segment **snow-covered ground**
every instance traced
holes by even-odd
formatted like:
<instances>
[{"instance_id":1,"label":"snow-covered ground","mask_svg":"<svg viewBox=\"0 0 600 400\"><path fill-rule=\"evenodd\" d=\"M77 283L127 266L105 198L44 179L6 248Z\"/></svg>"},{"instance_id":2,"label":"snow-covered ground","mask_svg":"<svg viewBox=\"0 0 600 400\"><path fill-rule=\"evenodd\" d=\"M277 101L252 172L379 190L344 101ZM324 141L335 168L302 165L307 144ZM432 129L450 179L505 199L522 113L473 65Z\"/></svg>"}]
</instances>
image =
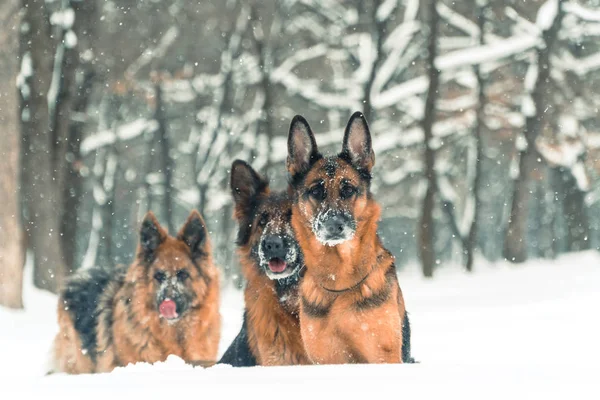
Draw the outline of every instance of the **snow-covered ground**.
<instances>
[{"instance_id":1,"label":"snow-covered ground","mask_svg":"<svg viewBox=\"0 0 600 400\"><path fill-rule=\"evenodd\" d=\"M313 394L321 398L332 396L339 399L358 398L383 394L396 398L431 399L451 398L470 399L600 399L600 254L592 251L563 257L556 261L536 261L517 267L506 264L479 264L475 273L469 276L456 268L448 267L441 270L432 282L420 277L415 266L400 274L400 280L411 317L413 332L413 354L422 363L413 365L365 365L252 368L236 369L226 366L216 366L208 369L192 368L175 358L153 366L140 364L119 369L110 374L79 376L56 375L44 376L50 345L56 330L55 313L56 297L29 287L25 288L26 312L17 312L0 309L0 397L4 399L29 398L91 399L160 398L205 398L210 395L241 398L298 398ZM223 319L221 354L238 332L243 304L241 292L224 289L222 311Z\"/></svg>"}]
</instances>

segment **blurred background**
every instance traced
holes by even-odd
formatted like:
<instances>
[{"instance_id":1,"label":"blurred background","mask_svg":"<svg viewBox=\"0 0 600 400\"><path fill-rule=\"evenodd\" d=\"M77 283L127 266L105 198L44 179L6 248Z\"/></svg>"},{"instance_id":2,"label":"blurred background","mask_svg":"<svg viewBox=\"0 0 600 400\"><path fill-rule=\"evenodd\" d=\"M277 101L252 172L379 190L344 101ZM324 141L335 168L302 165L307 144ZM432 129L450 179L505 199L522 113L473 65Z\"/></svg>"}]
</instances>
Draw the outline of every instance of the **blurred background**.
<instances>
[{"instance_id":1,"label":"blurred background","mask_svg":"<svg viewBox=\"0 0 600 400\"><path fill-rule=\"evenodd\" d=\"M376 157L372 189L383 210L380 232L385 244L396 256L398 269L418 262L425 277L435 277L437 270L460 263L467 271L477 270L477 260L507 260L516 264L538 258L554 258L563 253L599 248L600 151L600 0L460 1L410 0L341 1L329 0L213 0L1 0L0 5L0 179L0 304L22 307L21 292L25 257L30 257L36 287L55 292L64 278L81 268L131 262L137 241L138 222L150 209L174 235L192 208L200 210L209 225L216 259L227 283L242 287L234 246L235 229L228 179L231 162L240 157L271 178L274 188L285 189L286 139L291 118L297 113L306 117L316 133L321 151L339 152L345 123L356 109L364 112L370 124Z\"/></svg>"}]
</instances>

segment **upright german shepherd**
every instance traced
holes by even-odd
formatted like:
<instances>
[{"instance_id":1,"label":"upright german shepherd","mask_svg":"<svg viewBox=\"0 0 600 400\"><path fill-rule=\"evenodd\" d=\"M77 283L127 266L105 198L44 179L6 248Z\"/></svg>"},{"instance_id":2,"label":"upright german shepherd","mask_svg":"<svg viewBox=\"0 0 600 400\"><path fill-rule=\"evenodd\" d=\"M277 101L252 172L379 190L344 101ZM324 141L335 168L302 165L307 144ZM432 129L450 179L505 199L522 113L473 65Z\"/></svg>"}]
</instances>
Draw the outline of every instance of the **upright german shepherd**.
<instances>
[{"instance_id":1,"label":"upright german shepherd","mask_svg":"<svg viewBox=\"0 0 600 400\"><path fill-rule=\"evenodd\" d=\"M245 311L242 329L219 362L236 366L308 364L308 360L301 340L298 311L298 291L299 273L303 264L302 254L291 229L291 201L286 193L271 193L267 180L261 177L245 162L238 160L232 164L231 179L231 187L235 205L235 217L239 225L237 245L243 273L247 281L245 292Z\"/></svg>"},{"instance_id":2,"label":"upright german shepherd","mask_svg":"<svg viewBox=\"0 0 600 400\"><path fill-rule=\"evenodd\" d=\"M96 268L80 272L69 281L59 297L58 314L59 332L54 341L54 369L50 372L82 373L109 372L116 367L138 362L162 362L170 355L176 355L190 363L215 363L220 335L219 292L219 276L217 268L213 265L209 241L204 221L197 211L193 211L176 237L171 237L160 225L152 213L146 215L140 228L140 240L135 260L131 266L112 270Z\"/></svg>"},{"instance_id":3,"label":"upright german shepherd","mask_svg":"<svg viewBox=\"0 0 600 400\"><path fill-rule=\"evenodd\" d=\"M410 362L410 327L401 290L399 286L392 254L383 247L377 233L380 208L370 193L371 170L375 162L368 125L362 113L354 113L347 124L341 154L325 157L319 153L313 133L304 117L296 116L292 121L289 134L287 167L290 175L293 194L292 225L304 256L306 271L300 286L301 301L300 312L301 333L306 350L311 361L317 364L360 363L393 363Z\"/></svg>"}]
</instances>

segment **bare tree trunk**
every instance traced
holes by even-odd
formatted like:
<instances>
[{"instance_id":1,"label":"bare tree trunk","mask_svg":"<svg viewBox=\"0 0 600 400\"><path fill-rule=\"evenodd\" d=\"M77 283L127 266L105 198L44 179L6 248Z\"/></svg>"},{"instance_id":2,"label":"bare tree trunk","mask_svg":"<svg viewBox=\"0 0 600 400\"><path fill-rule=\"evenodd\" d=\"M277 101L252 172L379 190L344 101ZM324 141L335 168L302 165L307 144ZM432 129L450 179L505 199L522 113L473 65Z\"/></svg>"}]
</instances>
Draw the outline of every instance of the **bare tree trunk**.
<instances>
[{"instance_id":1,"label":"bare tree trunk","mask_svg":"<svg viewBox=\"0 0 600 400\"><path fill-rule=\"evenodd\" d=\"M102 231L104 235L102 238L102 244L103 256L100 258L105 266L110 266L114 265L114 249L113 245L115 210L115 203L117 178L120 174L120 162L118 148L119 142L115 141L113 149L110 149L106 157L106 164L103 185L106 197L106 201L102 208Z\"/></svg>"},{"instance_id":2,"label":"bare tree trunk","mask_svg":"<svg viewBox=\"0 0 600 400\"><path fill-rule=\"evenodd\" d=\"M0 130L2 138L0 142L0 191L3 195L3 204L0 208L0 305L12 308L23 308L22 294L24 253L19 201L19 162L20 142L18 113L19 109L19 102L17 90L15 86L18 68L19 34L20 24L18 0L10 0L0 5L0 24L3 28L0 38Z\"/></svg>"},{"instance_id":3,"label":"bare tree trunk","mask_svg":"<svg viewBox=\"0 0 600 400\"><path fill-rule=\"evenodd\" d=\"M90 58L79 58L79 54L92 51L97 15L95 1L73 2L76 16L73 28L78 38L78 50L74 55L70 53L70 57L78 57L77 63L79 68L80 78L71 83L73 87L72 111L71 116L68 120L68 134L66 140L65 169L64 173L63 196L64 205L62 219L62 247L66 265L70 267L69 273L72 273L76 263L78 219L82 193L82 179L80 172L83 162L80 152L83 130L87 121L86 113L94 81L96 76L94 64Z\"/></svg>"},{"instance_id":4,"label":"bare tree trunk","mask_svg":"<svg viewBox=\"0 0 600 400\"><path fill-rule=\"evenodd\" d=\"M434 234L434 223L433 214L437 189L435 170L435 151L431 147L431 140L433 136L432 130L435 117L436 100L438 96L439 82L439 71L435 66L435 59L437 52L437 45L439 16L436 8L437 0L430 0L427 9L429 20L429 24L428 57L427 61L429 81L429 86L425 105L425 109L423 121L424 141L424 153L425 175L427 183L427 189L423 202L419 230L419 247L424 277L432 277L435 263Z\"/></svg>"},{"instance_id":5,"label":"bare tree trunk","mask_svg":"<svg viewBox=\"0 0 600 400\"><path fill-rule=\"evenodd\" d=\"M486 103L485 86L485 79L482 75L480 66L478 64L475 68L475 72L478 84L478 101L476 113L476 123L474 137L476 151L475 168L472 190L474 203L473 215L468 237L465 243L466 265L466 270L470 272L473 270L474 256L474 252L477 247L478 221L481 203L480 191L481 173L481 165L483 154L482 135L482 131L485 124L485 107ZM487 3L477 7L477 23L480 34L480 45L485 45L485 14L487 7Z\"/></svg>"},{"instance_id":6,"label":"bare tree trunk","mask_svg":"<svg viewBox=\"0 0 600 400\"><path fill-rule=\"evenodd\" d=\"M590 233L589 220L586 215L586 206L584 201L586 193L580 190L575 179L569 170L562 168L555 168L553 172L557 175L555 181L558 185L554 189L560 198L561 203L566 225L566 250L572 252L586 250L590 248Z\"/></svg>"},{"instance_id":7,"label":"bare tree trunk","mask_svg":"<svg viewBox=\"0 0 600 400\"><path fill-rule=\"evenodd\" d=\"M272 65L272 56L270 47L261 22L261 17L258 10L259 5L253 3L250 7L250 17L252 25L252 30L261 72L261 76L260 89L264 95L263 112L262 118L257 124L256 138L258 138L261 131L265 131L267 136L267 151L266 162L263 171L264 174L268 176L272 166L271 156L273 151L272 145L274 134L273 114L274 110L273 106L273 94L271 89L270 76ZM253 148L250 157L252 160L256 155L256 149ZM280 23L274 18L272 25Z\"/></svg>"},{"instance_id":8,"label":"bare tree trunk","mask_svg":"<svg viewBox=\"0 0 600 400\"><path fill-rule=\"evenodd\" d=\"M152 173L153 167L153 162L155 155L155 134L156 133L152 132L146 144L146 157L144 169L144 188L146 199L146 211L149 211L153 209L153 202L152 187L148 177Z\"/></svg>"},{"instance_id":9,"label":"bare tree trunk","mask_svg":"<svg viewBox=\"0 0 600 400\"><path fill-rule=\"evenodd\" d=\"M156 102L155 117L158 124L158 138L161 148L161 167L164 179L163 217L167 224L169 230L173 235L175 232L175 228L173 224L173 171L172 161L169 153L171 148L168 135L167 118L165 114L165 104L164 104L161 84L159 80L155 85L155 98Z\"/></svg>"},{"instance_id":10,"label":"bare tree trunk","mask_svg":"<svg viewBox=\"0 0 600 400\"><path fill-rule=\"evenodd\" d=\"M382 58L382 51L385 35L386 21L379 21L377 17L378 10L382 3L382 0L375 0L372 5L371 23L374 28L372 31L375 36L376 51L376 55L372 65L368 81L367 81L364 92L364 115L368 122L374 117L374 112L371 95L373 85L378 68Z\"/></svg>"},{"instance_id":11,"label":"bare tree trunk","mask_svg":"<svg viewBox=\"0 0 600 400\"><path fill-rule=\"evenodd\" d=\"M528 254L527 238L528 204L530 197L530 175L540 168L539 164L541 157L535 146L535 142L547 119L543 111L552 100L548 93L550 85L550 73L551 69L550 56L559 33L564 13L562 7L563 0L558 0L558 12L551 26L543 32L544 46L537 49L537 79L531 95L535 109L533 115L527 117L524 135L527 146L519 150L519 171L514 188L511 210L504 245L504 258L515 263L521 263L527 260Z\"/></svg>"},{"instance_id":12,"label":"bare tree trunk","mask_svg":"<svg viewBox=\"0 0 600 400\"><path fill-rule=\"evenodd\" d=\"M26 188L23 198L27 216L25 228L34 257L34 282L37 287L54 292L58 292L59 286L67 271L63 255L60 235L61 227L62 194L55 180L57 178L53 166L53 155L54 145L50 128L50 118L47 95L52 79L54 57L47 54L54 54L55 47L50 35L50 28L44 5L40 2L33 0L22 0L23 10L23 20L27 29L21 30L21 53L31 73L22 84L21 94L22 132L26 146L22 152L23 187Z\"/></svg>"}]
</instances>

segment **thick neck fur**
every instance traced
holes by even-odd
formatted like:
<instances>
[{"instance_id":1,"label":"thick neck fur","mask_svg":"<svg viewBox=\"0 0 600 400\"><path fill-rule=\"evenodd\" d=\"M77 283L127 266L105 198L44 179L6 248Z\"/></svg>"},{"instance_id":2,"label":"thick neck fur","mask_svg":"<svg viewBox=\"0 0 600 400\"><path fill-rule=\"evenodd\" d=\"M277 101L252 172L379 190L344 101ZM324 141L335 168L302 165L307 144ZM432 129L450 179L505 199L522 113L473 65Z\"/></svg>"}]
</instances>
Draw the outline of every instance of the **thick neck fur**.
<instances>
[{"instance_id":1,"label":"thick neck fur","mask_svg":"<svg viewBox=\"0 0 600 400\"><path fill-rule=\"evenodd\" d=\"M280 283L270 279L260 270L260 266L249 256L249 250L242 247L239 251L242 262L243 272L248 282L245 291L245 299L248 330L248 344L259 365L284 365L307 364L308 360L302 342L299 321L299 303L298 284L294 283L277 288Z\"/></svg>"},{"instance_id":2,"label":"thick neck fur","mask_svg":"<svg viewBox=\"0 0 600 400\"><path fill-rule=\"evenodd\" d=\"M297 318L298 310L297 294L298 290L297 284L284 287L278 287L278 282L269 278L261 270L262 267L255 261L251 255L251 250L244 245L239 251L243 274L248 283L245 291L246 305L253 305L261 301L266 301L276 307L280 305L283 311Z\"/></svg>"},{"instance_id":3,"label":"thick neck fur","mask_svg":"<svg viewBox=\"0 0 600 400\"><path fill-rule=\"evenodd\" d=\"M377 257L382 248L377 232L378 222L380 215L380 208L373 199L369 199L365 213L358 221L356 232L351 240L335 246L328 246L318 241L309 224L302 221L296 205L293 212L292 223L299 241L307 250L303 248L307 272L316 282L320 282L323 287L332 290L342 290L352 287L358 283L377 267Z\"/></svg>"}]
</instances>

